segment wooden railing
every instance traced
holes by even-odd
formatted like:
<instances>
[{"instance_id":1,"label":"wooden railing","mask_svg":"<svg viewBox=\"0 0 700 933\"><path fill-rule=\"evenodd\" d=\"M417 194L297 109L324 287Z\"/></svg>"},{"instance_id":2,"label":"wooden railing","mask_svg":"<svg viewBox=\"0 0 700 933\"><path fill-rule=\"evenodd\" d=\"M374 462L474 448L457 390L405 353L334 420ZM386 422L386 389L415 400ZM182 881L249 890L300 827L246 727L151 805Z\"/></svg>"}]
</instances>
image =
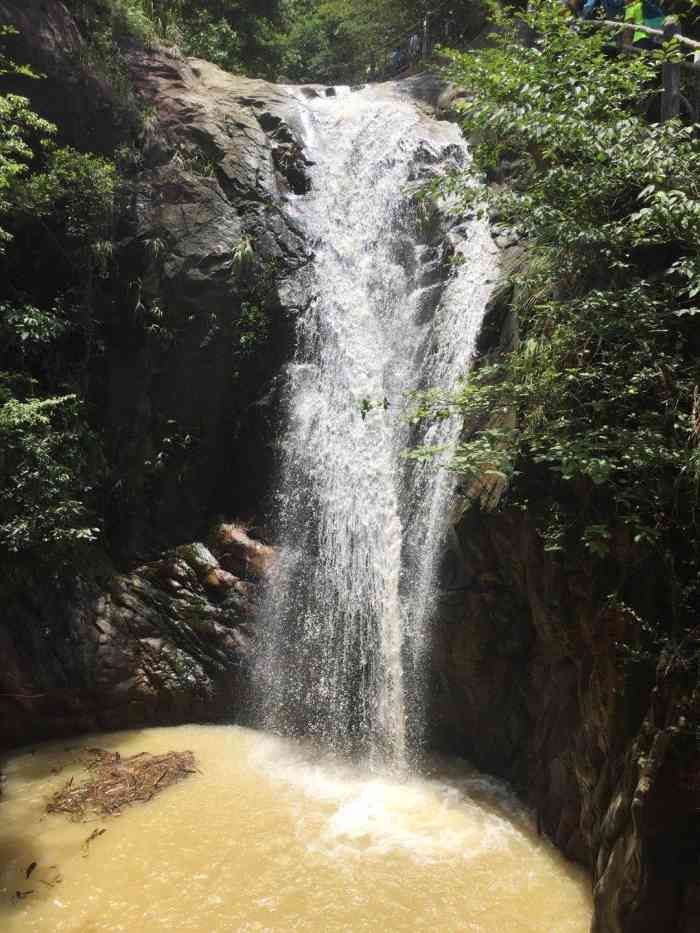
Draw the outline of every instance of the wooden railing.
<instances>
[{"instance_id":1,"label":"wooden railing","mask_svg":"<svg viewBox=\"0 0 700 933\"><path fill-rule=\"evenodd\" d=\"M694 61L670 60L662 64L662 82L660 118L662 122L679 116L682 108L691 122L697 122L700 118L700 84L698 84L697 100L693 100L693 95L683 95L681 88L681 77L683 71L689 72L696 83L700 82L700 61L697 53ZM700 42L681 34L678 22L672 17L668 17L663 29L648 27L641 24L612 20L587 20L587 24L601 26L616 30L621 40L620 47L622 51L629 52L639 51L625 37L631 40L632 35L640 32L659 39L664 43L673 41L696 52L700 52Z\"/></svg>"},{"instance_id":2,"label":"wooden railing","mask_svg":"<svg viewBox=\"0 0 700 933\"><path fill-rule=\"evenodd\" d=\"M669 16L663 30L625 21L601 19L575 20L582 25L606 28L617 32L621 52L635 53L640 51L631 43L632 35L641 32L665 43L673 40L679 45L696 53L694 61L670 60L662 64L662 81L660 119L664 121L680 116L682 111L691 122L700 122L700 42L681 34L677 20ZM393 53L389 53L386 60L375 74L377 78L397 77L407 73L421 62L430 58L435 44L449 45L448 22L442 11L450 0L446 0L433 12L426 13L421 23L416 24L414 31L397 43L393 52L398 52L398 60L392 60ZM683 74L689 79L692 89L683 94Z\"/></svg>"}]
</instances>

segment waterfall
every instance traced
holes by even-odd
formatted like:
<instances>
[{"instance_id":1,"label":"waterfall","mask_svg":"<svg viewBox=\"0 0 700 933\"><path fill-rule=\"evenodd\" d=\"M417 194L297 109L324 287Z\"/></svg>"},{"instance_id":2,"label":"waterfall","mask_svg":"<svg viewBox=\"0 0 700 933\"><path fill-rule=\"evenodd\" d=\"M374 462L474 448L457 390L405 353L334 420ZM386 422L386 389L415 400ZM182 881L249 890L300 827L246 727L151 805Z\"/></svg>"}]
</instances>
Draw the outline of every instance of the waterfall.
<instances>
[{"instance_id":1,"label":"waterfall","mask_svg":"<svg viewBox=\"0 0 700 933\"><path fill-rule=\"evenodd\" d=\"M436 576L454 490L454 478L436 462L408 462L401 453L415 442L451 447L461 428L454 418L417 432L406 421L407 392L431 386L451 386L468 366L496 265L495 250L484 221L452 217L446 209L420 210L414 192L424 181L465 163L469 156L457 127L428 117L397 85L383 85L311 100L298 96L306 155L313 161L310 193L296 198L290 208L314 249L314 258L302 281L308 305L298 322L297 353L287 372L286 417L275 506L280 553L261 616L261 645L254 676L262 725L283 733L311 735L335 750L360 750L372 759L401 767L420 744L423 729L426 655L436 594Z\"/></svg>"}]
</instances>

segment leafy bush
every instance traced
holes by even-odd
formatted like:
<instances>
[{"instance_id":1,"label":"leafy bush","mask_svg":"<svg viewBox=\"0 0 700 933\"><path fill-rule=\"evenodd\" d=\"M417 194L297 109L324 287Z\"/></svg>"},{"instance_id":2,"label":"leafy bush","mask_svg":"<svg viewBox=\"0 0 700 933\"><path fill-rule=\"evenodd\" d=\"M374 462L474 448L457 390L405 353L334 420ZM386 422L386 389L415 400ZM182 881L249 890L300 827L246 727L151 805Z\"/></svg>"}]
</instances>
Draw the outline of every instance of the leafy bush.
<instances>
[{"instance_id":1,"label":"leafy bush","mask_svg":"<svg viewBox=\"0 0 700 933\"><path fill-rule=\"evenodd\" d=\"M27 99L16 94L0 94L0 222L12 208L8 199L19 179L28 172L34 152L28 140L31 135L42 144L55 132L55 127L38 116L32 109ZM0 77L9 74L21 74L28 77L34 77L29 68L15 65L0 53ZM3 246L11 238L9 233L0 225L0 255L3 250ZM16 30L6 27L0 27L0 40L14 34Z\"/></svg>"},{"instance_id":2,"label":"leafy bush","mask_svg":"<svg viewBox=\"0 0 700 933\"><path fill-rule=\"evenodd\" d=\"M0 455L0 549L14 553L40 548L42 556L55 557L58 552L96 537L100 526L92 508L93 488L102 470L97 438L87 425L81 401L69 388L81 375L59 356L62 342L76 324L70 318L71 304L55 293L44 305L31 297L33 290L38 297L48 286L44 281L26 281L25 265L52 255L73 281L71 302L82 301L88 314L87 289L93 272L100 269L106 249L100 244L111 243L112 207L117 176L110 161L52 143L56 128L38 116L24 97L2 94L0 100L0 240L4 270L0 300ZM33 77L31 72L0 57L0 73L19 73Z\"/></svg>"},{"instance_id":3,"label":"leafy bush","mask_svg":"<svg viewBox=\"0 0 700 933\"><path fill-rule=\"evenodd\" d=\"M259 3L252 0L210 0L205 5L193 0L66 0L89 38L92 64L99 66L115 85L123 85L127 78L121 48L125 37L149 48L161 41L176 43L185 54L204 58L232 71L271 75L277 61L274 24L281 20L280 3L274 0Z\"/></svg>"},{"instance_id":4,"label":"leafy bush","mask_svg":"<svg viewBox=\"0 0 700 933\"><path fill-rule=\"evenodd\" d=\"M285 7L285 27L275 39L280 51L280 73L291 80L341 82L365 79L367 66L381 69L392 48L405 42L411 33L421 33L426 5L420 2L398 2L394 0L324 0L320 2L305 0L290 0Z\"/></svg>"},{"instance_id":5,"label":"leafy bush","mask_svg":"<svg viewBox=\"0 0 700 933\"><path fill-rule=\"evenodd\" d=\"M19 400L9 391L6 382L0 386L0 547L14 553L40 547L61 548L96 539L100 529L85 502L91 491L86 479L95 474L97 451L95 439L83 422L80 403L75 395L51 398Z\"/></svg>"},{"instance_id":6,"label":"leafy bush","mask_svg":"<svg viewBox=\"0 0 700 933\"><path fill-rule=\"evenodd\" d=\"M240 71L244 69L242 43L239 35L225 19L214 20L203 10L192 16L182 35L181 44L186 54L205 59L231 71Z\"/></svg>"},{"instance_id":7,"label":"leafy bush","mask_svg":"<svg viewBox=\"0 0 700 933\"><path fill-rule=\"evenodd\" d=\"M610 57L603 30L576 31L554 3L538 0L524 13L493 9L497 31L489 48L464 55L449 52L449 77L473 93L460 106L464 131L473 141L474 167L488 178L507 177L507 185L489 186L469 174L452 177L447 186L470 205L477 203L526 238L529 259L511 281L519 300L519 343L507 354L476 366L452 392L424 394L418 416L446 417L459 412L473 430L455 452L453 468L473 478L489 471L511 481L502 508L529 502L549 503L565 521L570 546L578 542L602 558L623 532L640 554L657 552L662 560L696 577L700 426L697 297L700 293L700 147L695 128L673 121L660 125L648 121L659 85L659 66L664 54ZM519 42L523 23L535 33L535 45L529 48Z\"/></svg>"},{"instance_id":8,"label":"leafy bush","mask_svg":"<svg viewBox=\"0 0 700 933\"><path fill-rule=\"evenodd\" d=\"M11 198L16 223L22 223L25 219L32 222L40 218L59 230L64 254L82 266L94 265L104 269L105 241L111 241L114 198L117 184L116 168L112 162L89 153L81 153L69 147L59 148L48 146L42 171L35 172L17 180Z\"/></svg>"}]
</instances>

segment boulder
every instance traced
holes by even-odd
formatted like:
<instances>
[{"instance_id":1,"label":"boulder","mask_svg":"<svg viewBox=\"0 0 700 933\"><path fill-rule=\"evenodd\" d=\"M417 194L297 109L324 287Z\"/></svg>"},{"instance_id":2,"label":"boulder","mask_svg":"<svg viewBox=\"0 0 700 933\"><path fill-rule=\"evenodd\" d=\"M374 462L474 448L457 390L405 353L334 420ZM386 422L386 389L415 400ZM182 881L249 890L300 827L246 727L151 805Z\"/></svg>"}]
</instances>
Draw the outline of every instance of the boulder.
<instances>
[{"instance_id":1,"label":"boulder","mask_svg":"<svg viewBox=\"0 0 700 933\"><path fill-rule=\"evenodd\" d=\"M232 524L221 524L214 533L214 539L217 551L221 553L221 564L234 572L241 571L240 575L243 579L258 578L263 578L269 573L275 553L272 547L250 537L246 529L238 525Z\"/></svg>"},{"instance_id":2,"label":"boulder","mask_svg":"<svg viewBox=\"0 0 700 933\"><path fill-rule=\"evenodd\" d=\"M215 721L233 717L246 687L247 661L252 646L258 586L221 569L219 557L199 542L179 546L174 553L119 574L105 562L99 579L79 578L70 585L39 576L6 599L0 638L3 662L0 672L0 747L82 732L189 721ZM236 529L236 540L253 543L242 526L225 526ZM269 562L272 550L261 545ZM263 563L256 564L259 575L264 573Z\"/></svg>"}]
</instances>

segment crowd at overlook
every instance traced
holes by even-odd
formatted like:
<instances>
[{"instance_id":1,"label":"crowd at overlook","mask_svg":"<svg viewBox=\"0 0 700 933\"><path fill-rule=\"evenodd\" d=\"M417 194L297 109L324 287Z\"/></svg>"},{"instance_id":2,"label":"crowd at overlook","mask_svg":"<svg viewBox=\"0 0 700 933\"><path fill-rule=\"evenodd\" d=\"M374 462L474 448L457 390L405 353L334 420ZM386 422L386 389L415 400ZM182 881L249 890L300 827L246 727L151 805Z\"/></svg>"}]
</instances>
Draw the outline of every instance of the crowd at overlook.
<instances>
[{"instance_id":1,"label":"crowd at overlook","mask_svg":"<svg viewBox=\"0 0 700 933\"><path fill-rule=\"evenodd\" d=\"M562 0L563 5L577 18L584 20L591 20L601 15L607 20L615 20L632 24L662 30L667 15L659 4L653 0ZM632 44L638 49L651 49L660 43L657 38L641 30L637 30L632 35Z\"/></svg>"},{"instance_id":2,"label":"crowd at overlook","mask_svg":"<svg viewBox=\"0 0 700 933\"><path fill-rule=\"evenodd\" d=\"M685 18L684 14L676 9L680 0L558 0L562 9L578 23L604 20L609 23L618 22L626 24L617 43L607 43L604 50L609 54L615 54L620 45L641 50L651 50L658 47L665 41L662 34L666 26L676 33L681 31L690 37L696 33L691 24L680 30L678 12ZM367 67L367 80L396 75L414 66L423 58L429 55L434 43L449 45L457 39L457 48L465 38L464 23L461 31L449 10L449 14L438 21L430 21L430 13L423 24L423 37L415 31L388 52L383 67L377 67L374 61ZM700 66L700 48L697 43L681 37L681 41L699 50L693 55L696 67ZM656 30L656 35L649 33L648 29ZM521 4L528 0L515 0Z\"/></svg>"}]
</instances>

